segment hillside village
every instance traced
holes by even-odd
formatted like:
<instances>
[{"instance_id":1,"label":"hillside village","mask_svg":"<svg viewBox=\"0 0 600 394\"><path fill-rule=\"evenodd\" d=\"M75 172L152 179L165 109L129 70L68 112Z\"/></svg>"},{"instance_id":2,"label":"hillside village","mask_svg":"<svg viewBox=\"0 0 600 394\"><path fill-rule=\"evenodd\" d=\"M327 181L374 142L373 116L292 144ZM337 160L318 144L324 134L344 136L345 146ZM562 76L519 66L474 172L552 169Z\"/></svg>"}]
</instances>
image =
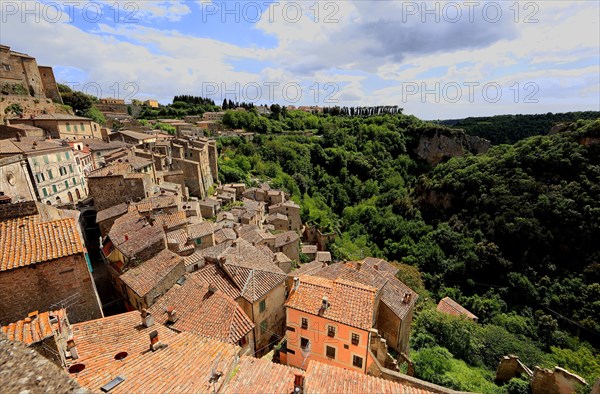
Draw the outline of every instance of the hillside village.
<instances>
[{"instance_id":1,"label":"hillside village","mask_svg":"<svg viewBox=\"0 0 600 394\"><path fill-rule=\"evenodd\" d=\"M0 288L11 297L0 297L0 320L3 338L21 342L52 362L82 387L97 392L326 393L350 392L449 393L458 392L414 377L409 340L419 294L398 278L398 264L370 256L354 261L333 261L329 246L340 235L315 223L302 223L301 206L285 191L257 178L250 183L220 183L218 138L235 136L251 141L255 133L223 126L223 111L154 122L171 126L170 133L134 119L123 100L100 99L95 107L119 127L110 127L71 113L64 108L51 67L38 67L34 58L1 45L1 63L8 65L11 73L1 74L0 85L8 89L0 105L0 114L5 117L0 128ZM581 378L561 368L531 370L511 358L498 361L505 380L517 375L530 375L534 394L558 383L575 387L586 384ZM449 297L439 300L438 311L478 322L478 317ZM138 107L157 108L159 103L149 100ZM319 111L313 107L295 110Z\"/></svg>"}]
</instances>

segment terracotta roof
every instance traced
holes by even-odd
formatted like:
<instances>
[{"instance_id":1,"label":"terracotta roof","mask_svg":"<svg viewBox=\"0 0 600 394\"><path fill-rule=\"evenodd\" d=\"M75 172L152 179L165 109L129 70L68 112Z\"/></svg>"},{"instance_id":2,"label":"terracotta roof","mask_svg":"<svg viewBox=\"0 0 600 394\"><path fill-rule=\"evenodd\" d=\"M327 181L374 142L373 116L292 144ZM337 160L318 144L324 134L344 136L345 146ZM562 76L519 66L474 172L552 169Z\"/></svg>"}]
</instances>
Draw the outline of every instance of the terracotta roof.
<instances>
[{"instance_id":1,"label":"terracotta roof","mask_svg":"<svg viewBox=\"0 0 600 394\"><path fill-rule=\"evenodd\" d=\"M155 138L153 135L149 134L143 133L127 130L120 130L112 134L121 134L130 138L140 140L145 140Z\"/></svg>"},{"instance_id":2,"label":"terracotta roof","mask_svg":"<svg viewBox=\"0 0 600 394\"><path fill-rule=\"evenodd\" d=\"M298 234L294 231L288 231L277 235L275 241L275 247L278 248L298 241L300 239L299 238Z\"/></svg>"},{"instance_id":3,"label":"terracotta roof","mask_svg":"<svg viewBox=\"0 0 600 394\"><path fill-rule=\"evenodd\" d=\"M99 168L91 172L86 176L89 178L101 178L109 176L123 176L128 173L133 172L131 165L128 163L112 163L104 167Z\"/></svg>"},{"instance_id":4,"label":"terracotta roof","mask_svg":"<svg viewBox=\"0 0 600 394\"><path fill-rule=\"evenodd\" d=\"M175 211L177 212L168 213L162 212L154 215L154 219L167 231L176 227L183 226L187 224L187 220L185 211Z\"/></svg>"},{"instance_id":5,"label":"terracotta roof","mask_svg":"<svg viewBox=\"0 0 600 394\"><path fill-rule=\"evenodd\" d=\"M470 319L477 320L477 316L465 308L449 297L446 297L439 301L437 308L437 311L443 313L456 316L465 316Z\"/></svg>"},{"instance_id":6,"label":"terracotta roof","mask_svg":"<svg viewBox=\"0 0 600 394\"><path fill-rule=\"evenodd\" d=\"M121 280L139 296L143 297L160 283L182 260L184 259L168 250L163 250L152 258L128 270L120 276Z\"/></svg>"},{"instance_id":7,"label":"terracotta roof","mask_svg":"<svg viewBox=\"0 0 600 394\"><path fill-rule=\"evenodd\" d=\"M159 196L148 197L139 202L130 205L130 210L136 210L143 213L148 212L152 210L156 210L175 207L177 206L177 197L170 195L157 195Z\"/></svg>"},{"instance_id":8,"label":"terracotta roof","mask_svg":"<svg viewBox=\"0 0 600 394\"><path fill-rule=\"evenodd\" d=\"M76 374L70 374L79 384L96 392L100 392L100 388L119 375L125 380L111 390L111 394L120 393L158 393L172 391L180 393L213 393L213 385L209 381L212 371L232 371L238 347L207 338L203 338L191 333L178 333L158 323L148 327L141 325L140 313L135 311L73 325L73 333L78 352L79 358L69 364L83 364L86 368ZM149 334L154 331L158 333L159 340L165 347L155 351L149 350L150 344ZM121 361L114 358L119 352L127 352L126 358ZM216 384L216 390L219 391L226 377L222 377Z\"/></svg>"},{"instance_id":9,"label":"terracotta roof","mask_svg":"<svg viewBox=\"0 0 600 394\"><path fill-rule=\"evenodd\" d=\"M163 229L160 225L150 225L146 218L134 211L126 214L116 219L109 232L109 237L113 243L126 257L131 258L165 237L165 233Z\"/></svg>"},{"instance_id":10,"label":"terracotta roof","mask_svg":"<svg viewBox=\"0 0 600 394\"><path fill-rule=\"evenodd\" d=\"M200 200L200 205L203 206L207 206L211 207L218 206L220 205L219 201L218 201L215 199L209 198L207 198L201 201Z\"/></svg>"},{"instance_id":11,"label":"terracotta roof","mask_svg":"<svg viewBox=\"0 0 600 394\"><path fill-rule=\"evenodd\" d=\"M2 327L1 333L8 339L11 340L20 341L28 345L39 342L47 338L54 336L54 332L58 329L58 320L54 322L51 322L51 318L63 319L66 315L65 309L61 309L56 311L46 312L41 313L33 312L26 318Z\"/></svg>"},{"instance_id":12,"label":"terracotta roof","mask_svg":"<svg viewBox=\"0 0 600 394\"><path fill-rule=\"evenodd\" d=\"M341 278L373 287L381 292L381 301L386 305L401 319L413 308L418 298L418 294L411 289L395 277L394 273L398 270L384 260L378 259L371 259L369 262L361 261L338 263L329 265L317 271L312 271L313 275L326 278L333 279ZM405 299L406 293L410 295Z\"/></svg>"},{"instance_id":13,"label":"terracotta roof","mask_svg":"<svg viewBox=\"0 0 600 394\"><path fill-rule=\"evenodd\" d=\"M27 216L0 222L0 261L0 271L8 270L77 254L84 252L84 247L73 218L69 218L46 222L41 222L38 216Z\"/></svg>"},{"instance_id":14,"label":"terracotta roof","mask_svg":"<svg viewBox=\"0 0 600 394\"><path fill-rule=\"evenodd\" d=\"M195 249L194 245L192 243L188 243L188 235L187 230L184 228L171 231L166 234L169 247L172 250L176 253L181 253L191 251Z\"/></svg>"},{"instance_id":15,"label":"terracotta roof","mask_svg":"<svg viewBox=\"0 0 600 394\"><path fill-rule=\"evenodd\" d=\"M319 316L344 324L366 330L372 327L375 314L375 301L377 292L375 288L342 279L333 280L307 275L303 275L299 277L300 282L297 290L292 289L285 306ZM324 295L328 298L329 306L325 311L321 310Z\"/></svg>"},{"instance_id":16,"label":"terracotta roof","mask_svg":"<svg viewBox=\"0 0 600 394\"><path fill-rule=\"evenodd\" d=\"M103 210L98 212L96 218L96 224L101 222L115 217L120 216L128 212L128 204L122 203Z\"/></svg>"},{"instance_id":17,"label":"terracotta roof","mask_svg":"<svg viewBox=\"0 0 600 394\"><path fill-rule=\"evenodd\" d=\"M202 222L197 224L191 225L187 227L188 235L189 239L195 239L203 237L212 233L214 233L214 224L210 222Z\"/></svg>"},{"instance_id":18,"label":"terracotta roof","mask_svg":"<svg viewBox=\"0 0 600 394\"><path fill-rule=\"evenodd\" d=\"M371 393L402 394L419 394L436 393L441 392L426 387L431 385L426 382L422 382L422 386L418 384L409 384L399 383L334 366L311 360L308 365L305 375L304 388L304 393L334 393L357 394Z\"/></svg>"},{"instance_id":19,"label":"terracotta roof","mask_svg":"<svg viewBox=\"0 0 600 394\"><path fill-rule=\"evenodd\" d=\"M292 260L282 252L277 252L279 253L275 253L275 261L279 263L287 263L292 262Z\"/></svg>"},{"instance_id":20,"label":"terracotta roof","mask_svg":"<svg viewBox=\"0 0 600 394\"><path fill-rule=\"evenodd\" d=\"M186 260L186 266L198 263L206 259L214 264L222 261L222 268L236 285L242 296L250 302L254 302L265 295L272 289L285 281L287 276L274 262L274 255L269 249L256 247L241 238L234 242L228 241L224 243L196 252Z\"/></svg>"},{"instance_id":21,"label":"terracotta roof","mask_svg":"<svg viewBox=\"0 0 600 394\"><path fill-rule=\"evenodd\" d=\"M208 263L205 267L194 273L195 277L207 285L212 285L225 294L236 300L241 296L241 292L239 288L237 288L235 284L223 269L219 265Z\"/></svg>"},{"instance_id":22,"label":"terracotta roof","mask_svg":"<svg viewBox=\"0 0 600 394\"><path fill-rule=\"evenodd\" d=\"M229 228L223 228L218 230L214 233L215 240L215 244L220 244L224 242L230 240L232 241L238 238L234 230Z\"/></svg>"},{"instance_id":23,"label":"terracotta roof","mask_svg":"<svg viewBox=\"0 0 600 394\"><path fill-rule=\"evenodd\" d=\"M209 290L209 286L195 273L186 276L186 280L181 286L175 285L166 293L151 307L150 311L160 323L166 324L171 328L179 332L189 332L211 338L228 343L235 344L253 329L254 324L232 297L217 289L213 292ZM177 319L175 323L169 324L166 310L170 307L174 307Z\"/></svg>"},{"instance_id":24,"label":"terracotta roof","mask_svg":"<svg viewBox=\"0 0 600 394\"><path fill-rule=\"evenodd\" d=\"M376 268L380 271L385 271L389 273L393 276L397 275L398 269L391 264L384 260L379 258L370 257L366 257L363 261L364 265L371 268Z\"/></svg>"},{"instance_id":25,"label":"terracotta roof","mask_svg":"<svg viewBox=\"0 0 600 394\"><path fill-rule=\"evenodd\" d=\"M237 372L225 388L223 393L238 394L253 394L276 393L292 393L294 389L294 375L299 374L303 375L304 371L281 364L277 364L267 360L244 356L242 356L237 368Z\"/></svg>"},{"instance_id":26,"label":"terracotta roof","mask_svg":"<svg viewBox=\"0 0 600 394\"><path fill-rule=\"evenodd\" d=\"M252 230L240 232L240 238L242 238L250 243L254 245L267 240L271 240L275 241L276 237L273 235L263 230L257 229ZM244 227L246 226L241 226Z\"/></svg>"},{"instance_id":27,"label":"terracotta roof","mask_svg":"<svg viewBox=\"0 0 600 394\"><path fill-rule=\"evenodd\" d=\"M312 262L303 264L297 269L288 274L289 277L299 277L300 275L307 274L314 275L324 267L325 265L323 262L315 261Z\"/></svg>"}]
</instances>

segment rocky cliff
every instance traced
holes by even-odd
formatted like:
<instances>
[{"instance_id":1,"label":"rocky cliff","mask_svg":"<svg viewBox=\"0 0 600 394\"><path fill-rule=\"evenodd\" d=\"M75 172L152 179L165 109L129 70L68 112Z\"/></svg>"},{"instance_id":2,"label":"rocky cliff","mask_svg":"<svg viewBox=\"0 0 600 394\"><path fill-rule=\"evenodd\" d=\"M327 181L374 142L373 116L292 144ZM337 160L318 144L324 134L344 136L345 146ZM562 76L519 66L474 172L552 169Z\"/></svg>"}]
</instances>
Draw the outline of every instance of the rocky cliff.
<instances>
[{"instance_id":1,"label":"rocky cliff","mask_svg":"<svg viewBox=\"0 0 600 394\"><path fill-rule=\"evenodd\" d=\"M439 130L423 136L418 140L418 144L414 150L418 157L426 161L431 165L435 165L452 157L463 156L467 153L478 154L487 152L491 145L490 141L481 138L476 136L471 136L461 131L455 131L448 133Z\"/></svg>"}]
</instances>

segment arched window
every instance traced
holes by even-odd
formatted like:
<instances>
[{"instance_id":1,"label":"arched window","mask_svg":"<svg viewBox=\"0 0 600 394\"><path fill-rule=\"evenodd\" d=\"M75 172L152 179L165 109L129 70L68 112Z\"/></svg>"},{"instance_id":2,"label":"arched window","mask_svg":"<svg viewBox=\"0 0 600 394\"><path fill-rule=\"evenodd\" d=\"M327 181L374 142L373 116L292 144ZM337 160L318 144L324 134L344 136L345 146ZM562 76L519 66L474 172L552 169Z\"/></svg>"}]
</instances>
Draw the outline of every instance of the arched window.
<instances>
[{"instance_id":1,"label":"arched window","mask_svg":"<svg viewBox=\"0 0 600 394\"><path fill-rule=\"evenodd\" d=\"M68 194L69 202L73 202L74 201L72 193L69 191Z\"/></svg>"},{"instance_id":2,"label":"arched window","mask_svg":"<svg viewBox=\"0 0 600 394\"><path fill-rule=\"evenodd\" d=\"M56 202L57 204L61 204L62 203L61 198L57 196L56 198Z\"/></svg>"},{"instance_id":3,"label":"arched window","mask_svg":"<svg viewBox=\"0 0 600 394\"><path fill-rule=\"evenodd\" d=\"M81 199L81 195L79 190L77 187L75 190L78 201L79 200Z\"/></svg>"}]
</instances>

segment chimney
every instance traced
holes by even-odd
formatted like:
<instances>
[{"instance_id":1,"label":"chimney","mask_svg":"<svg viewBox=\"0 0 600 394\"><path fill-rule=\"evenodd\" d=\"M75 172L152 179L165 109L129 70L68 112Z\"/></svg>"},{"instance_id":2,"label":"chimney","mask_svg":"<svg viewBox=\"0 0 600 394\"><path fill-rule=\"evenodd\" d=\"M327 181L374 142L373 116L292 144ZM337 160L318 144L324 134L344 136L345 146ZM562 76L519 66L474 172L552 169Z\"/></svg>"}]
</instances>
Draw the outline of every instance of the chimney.
<instances>
[{"instance_id":1,"label":"chimney","mask_svg":"<svg viewBox=\"0 0 600 394\"><path fill-rule=\"evenodd\" d=\"M321 309L324 311L326 311L329 305L328 301L328 297L327 296L323 296L322 300L322 304Z\"/></svg>"},{"instance_id":2,"label":"chimney","mask_svg":"<svg viewBox=\"0 0 600 394\"><path fill-rule=\"evenodd\" d=\"M362 267L363 263L362 261L358 261L357 264L357 270L360 270Z\"/></svg>"},{"instance_id":3,"label":"chimney","mask_svg":"<svg viewBox=\"0 0 600 394\"><path fill-rule=\"evenodd\" d=\"M126 242L127 240L128 242L129 238L128 234L125 234L124 236Z\"/></svg>"},{"instance_id":4,"label":"chimney","mask_svg":"<svg viewBox=\"0 0 600 394\"><path fill-rule=\"evenodd\" d=\"M403 303L407 304L408 303L409 303L412 297L412 294L408 292L404 294Z\"/></svg>"},{"instance_id":5,"label":"chimney","mask_svg":"<svg viewBox=\"0 0 600 394\"><path fill-rule=\"evenodd\" d=\"M298 277L294 277L294 285L293 287L294 291L298 290L299 285L300 281L299 283L299 279Z\"/></svg>"},{"instance_id":6,"label":"chimney","mask_svg":"<svg viewBox=\"0 0 600 394\"><path fill-rule=\"evenodd\" d=\"M373 268L376 270L380 269L379 268L377 264L376 264L372 266L374 267Z\"/></svg>"},{"instance_id":7,"label":"chimney","mask_svg":"<svg viewBox=\"0 0 600 394\"><path fill-rule=\"evenodd\" d=\"M213 284L209 284L209 286L208 291L214 294L217 290L216 286Z\"/></svg>"},{"instance_id":8,"label":"chimney","mask_svg":"<svg viewBox=\"0 0 600 394\"><path fill-rule=\"evenodd\" d=\"M304 380L304 376L300 373L295 373L294 376L294 394L302 394L303 392Z\"/></svg>"},{"instance_id":9,"label":"chimney","mask_svg":"<svg viewBox=\"0 0 600 394\"><path fill-rule=\"evenodd\" d=\"M75 342L73 339L67 341L67 348L69 351L71 358L74 360L78 359L78 354Z\"/></svg>"},{"instance_id":10,"label":"chimney","mask_svg":"<svg viewBox=\"0 0 600 394\"><path fill-rule=\"evenodd\" d=\"M163 347L159 339L158 331L154 330L149 334L150 340L150 350L155 351L159 350L159 349Z\"/></svg>"},{"instance_id":11,"label":"chimney","mask_svg":"<svg viewBox=\"0 0 600 394\"><path fill-rule=\"evenodd\" d=\"M142 309L141 315L142 319L142 325L144 325L146 327L151 327L154 323L154 317L146 310L148 309Z\"/></svg>"},{"instance_id":12,"label":"chimney","mask_svg":"<svg viewBox=\"0 0 600 394\"><path fill-rule=\"evenodd\" d=\"M168 307L166 311L167 315L167 323L173 324L174 323L178 320L178 315L177 317L176 311L174 307Z\"/></svg>"}]
</instances>

